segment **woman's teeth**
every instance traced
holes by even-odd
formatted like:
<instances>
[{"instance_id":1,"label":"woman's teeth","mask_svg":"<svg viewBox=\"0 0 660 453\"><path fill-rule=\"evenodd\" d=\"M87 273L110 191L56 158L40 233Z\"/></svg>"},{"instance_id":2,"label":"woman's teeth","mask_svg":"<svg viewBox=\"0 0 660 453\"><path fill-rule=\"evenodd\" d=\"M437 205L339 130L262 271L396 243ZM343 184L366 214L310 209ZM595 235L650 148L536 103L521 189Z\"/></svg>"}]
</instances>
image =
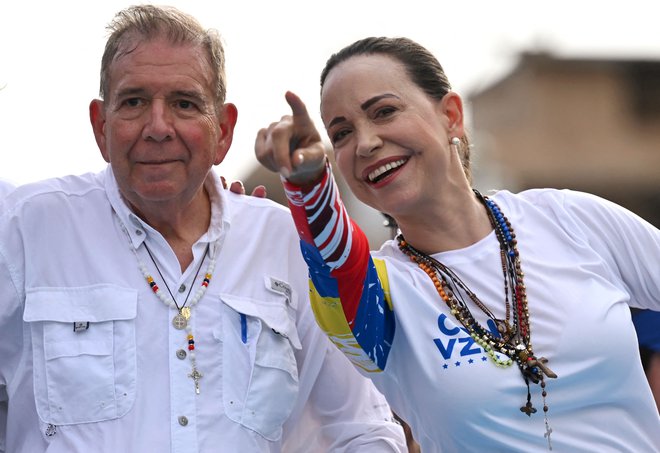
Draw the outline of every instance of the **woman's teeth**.
<instances>
[{"instance_id":1,"label":"woman's teeth","mask_svg":"<svg viewBox=\"0 0 660 453\"><path fill-rule=\"evenodd\" d=\"M390 162L376 169L368 174L368 180L373 183L383 178L386 173L403 165L406 161L406 159L401 159L396 161Z\"/></svg>"}]
</instances>

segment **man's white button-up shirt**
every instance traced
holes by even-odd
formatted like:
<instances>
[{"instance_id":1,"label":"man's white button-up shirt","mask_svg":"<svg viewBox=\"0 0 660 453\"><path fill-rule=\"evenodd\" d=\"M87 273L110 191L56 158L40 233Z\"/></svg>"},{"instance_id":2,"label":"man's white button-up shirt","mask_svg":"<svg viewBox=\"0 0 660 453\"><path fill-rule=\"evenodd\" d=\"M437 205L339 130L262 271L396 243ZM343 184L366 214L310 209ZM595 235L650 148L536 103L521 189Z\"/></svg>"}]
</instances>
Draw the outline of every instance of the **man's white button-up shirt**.
<instances>
[{"instance_id":1,"label":"man's white button-up shirt","mask_svg":"<svg viewBox=\"0 0 660 453\"><path fill-rule=\"evenodd\" d=\"M23 186L3 202L0 223L0 410L7 419L6 435L0 434L0 452L153 452L406 451L401 427L392 421L388 405L367 380L360 376L319 330L308 305L307 269L300 255L298 239L288 210L268 200L236 195L224 190L214 172L205 185L213 203L209 229L193 246L194 261L182 273L177 258L163 237L131 211L121 197L110 168L101 173L55 179ZM151 275L162 293L173 296L178 306L190 305L206 274L212 256L217 260L206 293L192 308L189 321L195 350L189 350L188 331L175 329L171 320L178 311L159 300L144 275ZM191 355L201 376L193 377Z\"/></svg>"}]
</instances>

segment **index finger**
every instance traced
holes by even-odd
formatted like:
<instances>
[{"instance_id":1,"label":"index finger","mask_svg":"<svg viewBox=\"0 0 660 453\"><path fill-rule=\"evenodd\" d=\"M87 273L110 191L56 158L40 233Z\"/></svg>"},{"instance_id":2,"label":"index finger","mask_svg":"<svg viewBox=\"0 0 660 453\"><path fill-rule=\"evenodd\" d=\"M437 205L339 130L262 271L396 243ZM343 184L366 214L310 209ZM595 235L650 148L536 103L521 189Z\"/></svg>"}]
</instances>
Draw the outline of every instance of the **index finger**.
<instances>
[{"instance_id":1,"label":"index finger","mask_svg":"<svg viewBox=\"0 0 660 453\"><path fill-rule=\"evenodd\" d=\"M293 125L293 133L291 137L291 152L298 148L305 148L316 142L320 142L321 138L317 130L311 117L310 117L304 102L295 94L288 90L285 94L285 98L292 111L291 117Z\"/></svg>"},{"instance_id":2,"label":"index finger","mask_svg":"<svg viewBox=\"0 0 660 453\"><path fill-rule=\"evenodd\" d=\"M285 98L287 102L291 108L293 117L294 117L294 122L304 121L302 122L311 122L306 106L302 100L294 93L288 90L285 94Z\"/></svg>"}]
</instances>

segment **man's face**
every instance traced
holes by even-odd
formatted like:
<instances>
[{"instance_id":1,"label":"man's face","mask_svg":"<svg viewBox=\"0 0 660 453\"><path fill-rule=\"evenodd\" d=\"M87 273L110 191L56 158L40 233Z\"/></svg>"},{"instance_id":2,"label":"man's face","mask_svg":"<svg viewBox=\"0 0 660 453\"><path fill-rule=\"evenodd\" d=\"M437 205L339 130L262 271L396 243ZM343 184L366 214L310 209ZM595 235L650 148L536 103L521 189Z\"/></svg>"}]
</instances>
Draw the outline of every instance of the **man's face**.
<instances>
[{"instance_id":1,"label":"man's face","mask_svg":"<svg viewBox=\"0 0 660 453\"><path fill-rule=\"evenodd\" d=\"M109 70L109 89L105 101L93 101L90 107L90 115L97 142L105 160L110 163L123 196L137 209L169 202L189 203L198 193L211 167L220 163L224 158L231 142L237 112L232 104L215 107L214 83L207 59L202 49L188 44L174 45L162 37L139 44L135 49L116 58Z\"/></svg>"}]
</instances>

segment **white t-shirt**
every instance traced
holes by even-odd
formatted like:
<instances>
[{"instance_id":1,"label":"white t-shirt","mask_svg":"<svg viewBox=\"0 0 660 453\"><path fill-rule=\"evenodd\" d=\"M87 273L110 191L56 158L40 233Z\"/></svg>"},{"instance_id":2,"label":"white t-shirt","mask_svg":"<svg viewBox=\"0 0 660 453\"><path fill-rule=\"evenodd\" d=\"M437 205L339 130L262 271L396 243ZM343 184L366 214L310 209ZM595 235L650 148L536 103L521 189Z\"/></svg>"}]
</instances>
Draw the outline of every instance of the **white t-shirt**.
<instances>
[{"instance_id":1,"label":"white t-shirt","mask_svg":"<svg viewBox=\"0 0 660 453\"><path fill-rule=\"evenodd\" d=\"M405 451L405 439L383 398L330 343L316 325L308 305L306 267L298 252L298 241L288 210L268 200L232 194L222 189L217 175L205 185L213 200L210 229L193 245L194 262L182 273L177 258L162 236L132 213L121 198L110 168L102 173L56 179L23 186L13 193L8 209L0 215L0 351L0 411L8 411L6 440L0 431L0 451L27 453L50 452L197 452L364 451ZM186 331L174 329L171 320L176 312L159 301L146 282L131 248L135 246L142 261L163 291L167 287L145 251L146 242L178 304L182 304L190 286L195 294L203 277L193 280L207 245L218 260L206 294L191 311L197 367L202 374L199 395L194 392Z\"/></svg>"},{"instance_id":2,"label":"white t-shirt","mask_svg":"<svg viewBox=\"0 0 660 453\"><path fill-rule=\"evenodd\" d=\"M640 362L634 328L631 322L629 306L660 310L660 231L626 210L593 196L569 191L533 190L516 195L502 190L492 197L515 228L527 292L533 349L537 357L547 357L549 366L559 377L546 380L548 415L554 452L660 452L660 419ZM397 327L386 368L382 373L368 373L400 416L409 422L425 453L478 451L499 452L523 452L547 450L540 386L531 384L532 401L539 412L529 417L518 410L526 402L526 386L516 365L498 369L450 313L428 277L391 240L372 256L385 260ZM497 239L494 233L468 248L438 254L433 256L452 269L499 319L504 319L503 275ZM472 305L472 312L482 325L486 323L485 315Z\"/></svg>"},{"instance_id":3,"label":"white t-shirt","mask_svg":"<svg viewBox=\"0 0 660 453\"><path fill-rule=\"evenodd\" d=\"M660 452L660 418L643 371L629 306L660 310L660 231L625 209L594 196L571 191L531 190L516 195L502 190L491 197L511 223L516 236L528 302L531 342L536 358L548 358L547 366L559 376L555 379L545 377L547 396L544 401L541 386L531 383L531 399L538 412L528 416L519 409L527 402L527 386L516 364L506 368L497 367L446 306L428 275L399 250L396 241L389 241L369 256L365 236L348 219L329 170L315 187L303 189L284 183L310 272L312 306L322 328L364 375L370 377L388 400L394 411L408 423L423 452L527 452L548 450L548 433L555 452ZM499 242L493 232L467 248L437 254L433 257L451 269L489 310L495 319L506 319L505 288ZM462 296L479 324L486 326L490 320L467 295ZM549 425L544 420L543 405L549 406Z\"/></svg>"}]
</instances>

